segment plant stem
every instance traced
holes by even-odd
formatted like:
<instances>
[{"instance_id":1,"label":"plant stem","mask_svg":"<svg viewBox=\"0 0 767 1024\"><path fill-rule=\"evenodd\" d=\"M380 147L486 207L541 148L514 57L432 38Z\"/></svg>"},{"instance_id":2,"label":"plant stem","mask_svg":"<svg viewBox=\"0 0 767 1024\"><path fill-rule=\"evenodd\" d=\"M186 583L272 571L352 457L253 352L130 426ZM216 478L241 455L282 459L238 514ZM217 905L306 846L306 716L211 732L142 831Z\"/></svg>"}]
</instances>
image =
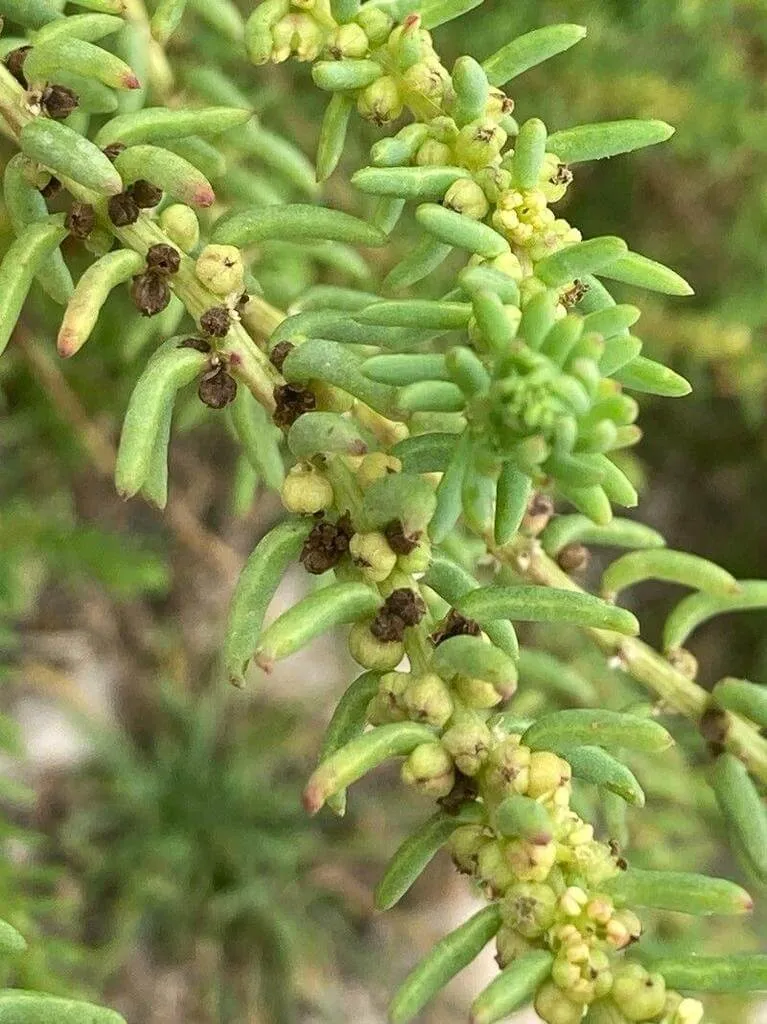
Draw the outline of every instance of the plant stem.
<instances>
[{"instance_id":1,"label":"plant stem","mask_svg":"<svg viewBox=\"0 0 767 1024\"><path fill-rule=\"evenodd\" d=\"M219 353L227 358L233 372L252 392L270 413L274 408L273 389L283 382L283 378L240 323L235 323L218 349ZM119 228L112 224L107 214L106 201L96 193L67 178L62 178L62 184L76 199L94 206L100 224L108 230L124 245L144 255L154 244L174 245L151 217L143 213L133 225ZM181 252L181 264L171 286L193 318L198 319L206 310L221 304L221 299L208 290L197 278L193 259ZM17 143L23 127L36 116L27 109L24 90L4 68L0 65L0 115ZM261 323L261 333L268 335L274 328L274 319L277 314L267 303L254 304L249 322L253 330Z\"/></svg>"},{"instance_id":2,"label":"plant stem","mask_svg":"<svg viewBox=\"0 0 767 1024\"><path fill-rule=\"evenodd\" d=\"M61 420L69 425L99 475L108 478L114 477L116 453L111 441L89 418L78 397L66 381L57 363L40 343L34 340L30 332L19 325L15 333L15 343L28 365L33 370L36 381L44 389ZM241 556L216 535L210 532L201 524L193 510L182 496L173 496L170 501L163 518L179 542L197 557L204 560L227 578L237 574L243 565Z\"/></svg>"},{"instance_id":3,"label":"plant stem","mask_svg":"<svg viewBox=\"0 0 767 1024\"><path fill-rule=\"evenodd\" d=\"M607 655L617 656L621 663L621 667L641 685L668 706L698 724L709 703L709 695L706 690L674 668L665 658L640 639L627 637L611 631L589 628L585 631ZM520 537L503 547L496 547L488 536L488 548L495 556L529 581L540 585L569 590L582 590L543 550L536 539ZM754 777L767 785L767 741L752 725L735 715L728 713L726 746L746 764Z\"/></svg>"}]
</instances>

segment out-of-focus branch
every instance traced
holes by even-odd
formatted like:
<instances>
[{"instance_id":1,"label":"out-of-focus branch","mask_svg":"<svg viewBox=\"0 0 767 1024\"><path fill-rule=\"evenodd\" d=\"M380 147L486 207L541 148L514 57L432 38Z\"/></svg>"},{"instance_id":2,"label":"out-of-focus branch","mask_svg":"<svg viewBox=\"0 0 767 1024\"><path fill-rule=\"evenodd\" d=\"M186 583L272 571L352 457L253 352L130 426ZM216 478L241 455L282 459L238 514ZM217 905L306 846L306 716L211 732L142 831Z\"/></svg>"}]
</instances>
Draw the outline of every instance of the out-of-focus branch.
<instances>
[{"instance_id":1,"label":"out-of-focus branch","mask_svg":"<svg viewBox=\"0 0 767 1024\"><path fill-rule=\"evenodd\" d=\"M28 329L19 326L15 333L15 344L37 381L46 393L58 415L72 430L96 471L102 477L113 478L117 453L109 438L90 420L84 407L54 360L40 343L34 339ZM172 497L162 519L168 524L175 537L182 545L223 574L229 576L237 573L243 560L232 548L202 525L182 496Z\"/></svg>"}]
</instances>

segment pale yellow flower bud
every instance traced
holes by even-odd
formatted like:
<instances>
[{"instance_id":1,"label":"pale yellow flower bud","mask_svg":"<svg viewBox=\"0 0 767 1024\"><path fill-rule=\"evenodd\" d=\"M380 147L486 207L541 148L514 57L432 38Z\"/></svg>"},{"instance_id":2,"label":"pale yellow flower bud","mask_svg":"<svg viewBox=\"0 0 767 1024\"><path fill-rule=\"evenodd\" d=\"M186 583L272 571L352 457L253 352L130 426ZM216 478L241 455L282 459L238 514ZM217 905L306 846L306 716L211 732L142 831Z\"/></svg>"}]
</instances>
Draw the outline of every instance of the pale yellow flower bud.
<instances>
[{"instance_id":1,"label":"pale yellow flower bud","mask_svg":"<svg viewBox=\"0 0 767 1024\"><path fill-rule=\"evenodd\" d=\"M403 104L396 80L390 76L382 76L361 92L357 101L357 108L361 116L379 126L386 124L400 116L403 109Z\"/></svg>"},{"instance_id":2,"label":"pale yellow flower bud","mask_svg":"<svg viewBox=\"0 0 767 1024\"><path fill-rule=\"evenodd\" d=\"M489 204L482 188L475 182L468 177L454 182L448 189L443 199L443 205L447 208L470 218L480 220L484 218L489 210Z\"/></svg>"},{"instance_id":3,"label":"pale yellow flower bud","mask_svg":"<svg viewBox=\"0 0 767 1024\"><path fill-rule=\"evenodd\" d=\"M371 452L364 456L356 473L357 482L363 490L367 489L372 483L390 473L401 472L402 462L397 458L382 452Z\"/></svg>"},{"instance_id":4,"label":"pale yellow flower bud","mask_svg":"<svg viewBox=\"0 0 767 1024\"><path fill-rule=\"evenodd\" d=\"M225 296L242 293L244 287L244 275L245 271L241 252L236 246L211 244L204 247L195 264L195 272L198 280L218 296Z\"/></svg>"},{"instance_id":5,"label":"pale yellow flower bud","mask_svg":"<svg viewBox=\"0 0 767 1024\"><path fill-rule=\"evenodd\" d=\"M386 672L397 667L404 655L404 644L399 641L382 641L375 637L370 630L370 622L358 622L353 625L349 632L347 641L350 654L361 666L371 671L377 671Z\"/></svg>"},{"instance_id":6,"label":"pale yellow flower bud","mask_svg":"<svg viewBox=\"0 0 767 1024\"><path fill-rule=\"evenodd\" d=\"M416 787L426 794L438 799L447 795L453 787L455 779L452 758L439 742L421 744L415 748L403 764L401 775L405 783Z\"/></svg>"},{"instance_id":7,"label":"pale yellow flower bud","mask_svg":"<svg viewBox=\"0 0 767 1024\"><path fill-rule=\"evenodd\" d=\"M413 680L404 693L402 704L411 719L440 728L444 726L452 715L454 704L448 688L438 675L431 673ZM446 743L446 749L451 749Z\"/></svg>"},{"instance_id":8,"label":"pale yellow flower bud","mask_svg":"<svg viewBox=\"0 0 767 1024\"><path fill-rule=\"evenodd\" d=\"M334 495L331 483L320 471L313 467L298 465L291 468L283 484L281 494L282 503L288 511L303 515L313 515L327 508L333 503Z\"/></svg>"},{"instance_id":9,"label":"pale yellow flower bud","mask_svg":"<svg viewBox=\"0 0 767 1024\"><path fill-rule=\"evenodd\" d=\"M583 1016L583 1005L568 999L564 992L552 982L546 982L537 992L534 1004L536 1012L546 1024L580 1024Z\"/></svg>"},{"instance_id":10,"label":"pale yellow flower bud","mask_svg":"<svg viewBox=\"0 0 767 1024\"><path fill-rule=\"evenodd\" d=\"M416 154L415 163L420 166L450 166L454 161L452 148L447 143L439 141L435 139L427 139L419 148Z\"/></svg>"},{"instance_id":11,"label":"pale yellow flower bud","mask_svg":"<svg viewBox=\"0 0 767 1024\"><path fill-rule=\"evenodd\" d=\"M559 899L559 906L562 912L568 916L577 917L581 914L588 901L588 894L580 887L571 886L566 889Z\"/></svg>"},{"instance_id":12,"label":"pale yellow flower bud","mask_svg":"<svg viewBox=\"0 0 767 1024\"><path fill-rule=\"evenodd\" d=\"M507 133L499 126L489 121L471 123L461 129L456 140L455 149L457 155L464 165L472 169L480 169L496 160L507 140Z\"/></svg>"},{"instance_id":13,"label":"pale yellow flower bud","mask_svg":"<svg viewBox=\"0 0 767 1024\"><path fill-rule=\"evenodd\" d=\"M508 862L517 878L522 881L537 882L545 882L556 860L557 850L556 843L538 844L519 839L509 841L506 847L505 855Z\"/></svg>"},{"instance_id":14,"label":"pale yellow flower bud","mask_svg":"<svg viewBox=\"0 0 767 1024\"><path fill-rule=\"evenodd\" d=\"M337 59L344 58L362 58L368 53L369 45L369 39L362 27L354 22L340 26L332 33L327 42L327 49L332 56Z\"/></svg>"},{"instance_id":15,"label":"pale yellow flower bud","mask_svg":"<svg viewBox=\"0 0 767 1024\"><path fill-rule=\"evenodd\" d=\"M555 754L545 751L539 751L532 754L530 764L530 775L528 792L531 797L536 798L552 792L561 785L569 781L572 773L569 764Z\"/></svg>"}]
</instances>

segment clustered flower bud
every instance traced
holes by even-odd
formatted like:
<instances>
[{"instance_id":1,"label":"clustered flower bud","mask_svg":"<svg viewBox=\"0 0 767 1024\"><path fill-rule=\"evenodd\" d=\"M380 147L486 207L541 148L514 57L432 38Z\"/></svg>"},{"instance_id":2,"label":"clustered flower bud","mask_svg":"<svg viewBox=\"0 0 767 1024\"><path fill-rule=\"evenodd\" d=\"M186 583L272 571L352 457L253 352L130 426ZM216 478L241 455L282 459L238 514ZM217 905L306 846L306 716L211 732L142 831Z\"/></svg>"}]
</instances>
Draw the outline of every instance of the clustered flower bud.
<instances>
[{"instance_id":1,"label":"clustered flower bud","mask_svg":"<svg viewBox=\"0 0 767 1024\"><path fill-rule=\"evenodd\" d=\"M439 623L421 624L428 611L415 575L429 568L430 541L395 517L383 525L368 513L371 486L402 470L401 461L381 450L342 460L349 488L362 491L363 516L318 521L304 544L300 559L310 573L357 574L384 599L375 615L354 623L348 635L349 653L362 667L380 674L378 689L366 710L369 725L413 721L431 730L403 761L402 780L454 812L475 801L483 810L482 824L464 824L453 832L448 845L457 869L470 875L490 899L499 901L502 923L495 945L502 968L535 949L552 954L551 973L535 994L535 1009L545 1024L579 1024L587 1016L598 1024L701 1024L700 1004L667 991L663 978L618 955L641 937L641 923L631 909L614 906L606 883L628 867L616 844L597 841L593 827L571 808L572 769L556 751L537 749L493 710L512 694L505 675L488 668L449 664L462 644L441 645L458 636L483 637L480 625L451 608ZM471 430L487 439L488 477L509 463L543 488L555 487L599 523L603 510L582 509L572 492L602 492L609 512L608 488L567 486L579 458L598 459L624 430L620 447L631 443L632 409L621 403L621 384L601 372L606 340L596 331L577 334L581 321L567 313L586 295L588 284L576 278L563 281L561 271L578 261L553 260L536 275L536 264L581 241L581 234L550 207L564 198L574 176L556 153L544 153L536 176L525 166L511 101L500 89L490 87L480 108L460 92L461 67L447 73L416 13L396 25L385 11L366 4L349 24L337 25L324 0L295 0L255 43L257 62L322 58L328 89L348 71L332 61L365 59L361 88L343 90L363 117L381 127L409 108L415 119L372 155L377 167L459 167L461 171L440 197L446 236L458 221L444 210L495 229L495 256L471 255L468 266L504 274L512 282L500 302L483 307L475 296L467 333L483 359L494 366L487 399L465 407ZM285 430L304 412L317 408L347 413L353 400L321 380L308 389L291 383L275 389L275 422ZM299 465L289 472L281 491L286 508L301 515L322 515L333 506L335 492L319 465ZM230 246L208 246L197 261L197 277L229 303L242 285L240 253ZM357 402L356 420L386 440L421 433L415 419L397 425ZM540 536L555 513L552 499L539 491L531 497L519 531L530 539ZM558 552L559 567L569 574L585 571L590 553L582 544L569 544ZM711 709L700 724L713 750L724 742L726 725ZM525 806L533 816L531 828L516 827L510 808ZM293 347L281 341L270 355L279 370ZM685 651L679 651L677 668L692 677L695 667ZM462 223L467 236L484 237L481 225ZM619 409L599 419L597 405Z\"/></svg>"},{"instance_id":2,"label":"clustered flower bud","mask_svg":"<svg viewBox=\"0 0 767 1024\"><path fill-rule=\"evenodd\" d=\"M349 550L352 560L367 581L373 583L380 583L387 579L395 566L397 557L390 547L383 533L375 531L364 533L355 533L350 541Z\"/></svg>"},{"instance_id":3,"label":"clustered flower bud","mask_svg":"<svg viewBox=\"0 0 767 1024\"><path fill-rule=\"evenodd\" d=\"M349 652L354 660L363 667L371 671L387 672L395 668L400 662L404 655L404 643L400 640L394 640L390 641L378 639L371 631L372 620L355 623L348 634L348 644Z\"/></svg>"}]
</instances>

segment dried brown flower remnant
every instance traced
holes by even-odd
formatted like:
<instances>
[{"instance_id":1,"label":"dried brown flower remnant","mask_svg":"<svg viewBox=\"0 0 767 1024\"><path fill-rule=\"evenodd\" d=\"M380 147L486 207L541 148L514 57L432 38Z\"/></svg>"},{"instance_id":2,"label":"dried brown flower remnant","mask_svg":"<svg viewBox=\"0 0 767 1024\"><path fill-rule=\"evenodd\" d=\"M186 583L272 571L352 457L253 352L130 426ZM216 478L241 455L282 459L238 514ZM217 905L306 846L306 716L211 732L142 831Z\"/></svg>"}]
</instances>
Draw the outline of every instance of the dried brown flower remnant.
<instances>
[{"instance_id":1,"label":"dried brown flower remnant","mask_svg":"<svg viewBox=\"0 0 767 1024\"><path fill-rule=\"evenodd\" d=\"M93 206L87 203L77 202L73 202L66 217L65 225L72 236L81 240L87 238L93 230L96 222L95 213Z\"/></svg>"},{"instance_id":2,"label":"dried brown flower remnant","mask_svg":"<svg viewBox=\"0 0 767 1024\"><path fill-rule=\"evenodd\" d=\"M548 524L554 513L554 503L548 495L537 493L531 497L521 525L523 532L535 536L541 533Z\"/></svg>"},{"instance_id":3,"label":"dried brown flower remnant","mask_svg":"<svg viewBox=\"0 0 767 1024\"><path fill-rule=\"evenodd\" d=\"M560 568L567 573L575 573L584 571L588 566L590 559L590 553L587 547L578 543L574 543L564 546L556 558Z\"/></svg>"},{"instance_id":4,"label":"dried brown flower remnant","mask_svg":"<svg viewBox=\"0 0 767 1024\"><path fill-rule=\"evenodd\" d=\"M572 183L573 179L573 174L569 167L563 163L559 163L554 173L549 180L551 184L568 185Z\"/></svg>"},{"instance_id":5,"label":"dried brown flower remnant","mask_svg":"<svg viewBox=\"0 0 767 1024\"><path fill-rule=\"evenodd\" d=\"M201 401L210 408L220 409L225 407L235 400L237 389L237 384L235 380L222 366L204 377L200 383L198 390L198 395Z\"/></svg>"},{"instance_id":6,"label":"dried brown flower remnant","mask_svg":"<svg viewBox=\"0 0 767 1024\"><path fill-rule=\"evenodd\" d=\"M349 541L353 531L349 515L345 514L335 523L324 521L317 523L307 537L300 555L300 560L307 572L317 575L321 574L335 567L349 548Z\"/></svg>"},{"instance_id":7,"label":"dried brown flower remnant","mask_svg":"<svg viewBox=\"0 0 767 1024\"><path fill-rule=\"evenodd\" d=\"M377 613L370 627L371 633L378 639L384 641L402 641L406 627L418 624L426 611L426 606L419 594L407 587L397 589L392 592Z\"/></svg>"},{"instance_id":8,"label":"dried brown flower remnant","mask_svg":"<svg viewBox=\"0 0 767 1024\"><path fill-rule=\"evenodd\" d=\"M225 337L229 330L231 325L231 312L224 306L211 307L211 308L202 314L200 321L200 328L206 334L212 337Z\"/></svg>"},{"instance_id":9,"label":"dried brown flower remnant","mask_svg":"<svg viewBox=\"0 0 767 1024\"><path fill-rule=\"evenodd\" d=\"M150 247L147 253L147 268L156 273L163 275L171 275L177 273L181 263L179 251L169 244L160 243Z\"/></svg>"},{"instance_id":10,"label":"dried brown flower remnant","mask_svg":"<svg viewBox=\"0 0 767 1024\"><path fill-rule=\"evenodd\" d=\"M404 529L400 520L393 520L385 526L383 531L388 543L394 553L398 555L408 555L418 546L419 535L410 536L404 533Z\"/></svg>"},{"instance_id":11,"label":"dried brown flower remnant","mask_svg":"<svg viewBox=\"0 0 767 1024\"><path fill-rule=\"evenodd\" d=\"M42 95L42 107L52 120L64 120L79 107L79 98L74 91L64 86L50 85L45 88Z\"/></svg>"},{"instance_id":12,"label":"dried brown flower remnant","mask_svg":"<svg viewBox=\"0 0 767 1024\"><path fill-rule=\"evenodd\" d=\"M270 354L270 362L281 372L285 360L294 347L292 343L286 340L277 343L272 350Z\"/></svg>"},{"instance_id":13,"label":"dried brown flower remnant","mask_svg":"<svg viewBox=\"0 0 767 1024\"><path fill-rule=\"evenodd\" d=\"M562 294L561 301L565 308L570 309L583 299L589 289L589 285L581 281L576 279L571 287Z\"/></svg>"},{"instance_id":14,"label":"dried brown flower remnant","mask_svg":"<svg viewBox=\"0 0 767 1024\"><path fill-rule=\"evenodd\" d=\"M24 66L27 56L32 48L29 44L10 51L5 57L3 61L4 65L15 80L25 89L29 86L24 73Z\"/></svg>"},{"instance_id":15,"label":"dried brown flower remnant","mask_svg":"<svg viewBox=\"0 0 767 1024\"><path fill-rule=\"evenodd\" d=\"M171 296L171 291L164 278L151 272L147 272L133 278L131 290L131 297L134 303L143 316L153 316L161 312L168 306Z\"/></svg>"},{"instance_id":16,"label":"dried brown flower remnant","mask_svg":"<svg viewBox=\"0 0 767 1024\"><path fill-rule=\"evenodd\" d=\"M285 384L274 388L274 395L276 406L273 415L273 421L280 429L287 430L303 413L314 410L316 406L316 398L310 389L298 384Z\"/></svg>"},{"instance_id":17,"label":"dried brown flower remnant","mask_svg":"<svg viewBox=\"0 0 767 1024\"><path fill-rule=\"evenodd\" d=\"M112 162L127 148L124 143L116 142L110 144L104 148L102 152Z\"/></svg>"},{"instance_id":18,"label":"dried brown flower remnant","mask_svg":"<svg viewBox=\"0 0 767 1024\"><path fill-rule=\"evenodd\" d=\"M448 795L439 799L437 803L445 813L455 815L465 804L467 800L475 799L478 792L478 785L476 780L458 772L455 784Z\"/></svg>"},{"instance_id":19,"label":"dried brown flower remnant","mask_svg":"<svg viewBox=\"0 0 767 1024\"><path fill-rule=\"evenodd\" d=\"M729 732L730 724L729 714L718 707L709 706L702 714L699 725L700 732L707 744L712 755L716 756L724 752L726 740Z\"/></svg>"},{"instance_id":20,"label":"dried brown flower remnant","mask_svg":"<svg viewBox=\"0 0 767 1024\"><path fill-rule=\"evenodd\" d=\"M143 179L139 179L132 184L128 190L133 197L137 205L142 209L148 209L156 207L161 201L163 197L163 190Z\"/></svg>"},{"instance_id":21,"label":"dried brown flower remnant","mask_svg":"<svg viewBox=\"0 0 767 1024\"><path fill-rule=\"evenodd\" d=\"M62 188L61 182L58 178L51 176L47 184L39 190L41 194L47 201L57 196L61 192Z\"/></svg>"},{"instance_id":22,"label":"dried brown flower remnant","mask_svg":"<svg viewBox=\"0 0 767 1024\"><path fill-rule=\"evenodd\" d=\"M108 204L108 212L110 219L115 226L120 227L128 226L134 224L138 220L140 213L140 209L130 192L124 192L109 198Z\"/></svg>"},{"instance_id":23,"label":"dried brown flower remnant","mask_svg":"<svg viewBox=\"0 0 767 1024\"><path fill-rule=\"evenodd\" d=\"M464 617L453 608L435 630L429 638L435 646L454 636L467 635L478 636L482 633L479 624L473 620Z\"/></svg>"},{"instance_id":24,"label":"dried brown flower remnant","mask_svg":"<svg viewBox=\"0 0 767 1024\"><path fill-rule=\"evenodd\" d=\"M180 342L178 346L180 348L190 348L202 353L207 353L211 351L211 346L209 342L203 338L193 337L189 337Z\"/></svg>"}]
</instances>

